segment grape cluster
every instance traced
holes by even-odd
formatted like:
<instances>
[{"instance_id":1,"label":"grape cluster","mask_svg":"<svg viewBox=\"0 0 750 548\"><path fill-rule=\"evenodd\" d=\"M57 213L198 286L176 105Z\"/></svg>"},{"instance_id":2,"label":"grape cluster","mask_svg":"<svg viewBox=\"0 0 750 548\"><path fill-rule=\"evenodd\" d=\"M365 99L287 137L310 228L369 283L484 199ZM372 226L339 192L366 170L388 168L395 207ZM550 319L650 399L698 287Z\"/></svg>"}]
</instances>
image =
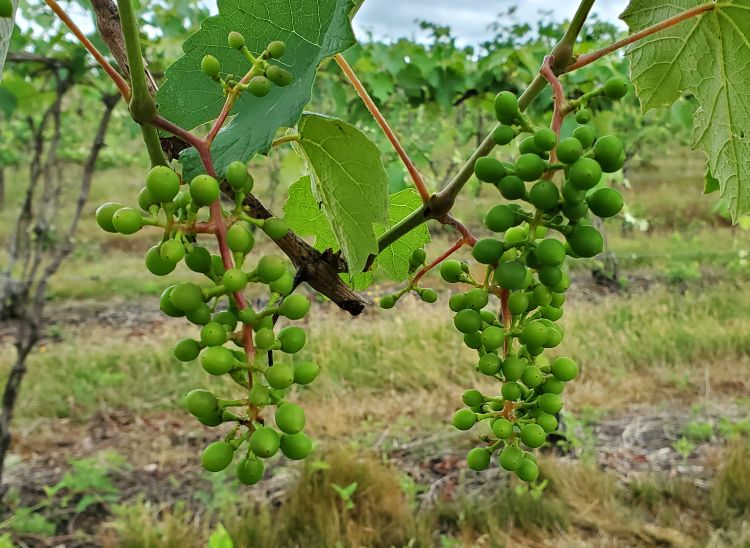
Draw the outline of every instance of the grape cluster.
<instances>
[{"instance_id":1,"label":"grape cluster","mask_svg":"<svg viewBox=\"0 0 750 548\"><path fill-rule=\"evenodd\" d=\"M578 126L571 137L559 140L555 132L546 128L534 131L521 113L516 96L506 91L498 94L494 104L499 125L492 136L498 145L509 145L522 133L531 133L519 142L520 154L512 165L488 156L476 162L475 174L480 181L494 185L505 199L516 203L496 205L487 212L484 223L495 236L478 240L472 250L473 259L487 267L485 280L475 281L467 263L449 259L441 263L440 276L448 282L475 286L467 291L454 294L449 302L455 328L463 335L464 344L478 352L477 371L500 382L498 395L488 395L472 388L463 394L464 407L455 413L452 425L461 430L470 430L479 422L486 422L489 433L482 436L484 444L469 451L467 465L476 472L489 468L492 454L499 452L499 465L525 481L534 481L539 473L535 457L528 449L539 448L558 427L557 417L563 406L561 395L567 383L578 377L579 366L569 357L545 358L544 351L559 346L565 334L556 322L561 319L570 279L564 265L567 257L593 258L603 250L603 237L588 219L590 213L603 219L616 215L624 205L620 192L601 185L602 174L621 170L626 156L621 141L612 135L598 137L591 124L592 114L586 103L599 95L619 100L627 91L627 83L615 77L575 104ZM489 308L493 294L501 300L501 313L499 317ZM563 238L551 237L554 230Z\"/></svg>"},{"instance_id":2,"label":"grape cluster","mask_svg":"<svg viewBox=\"0 0 750 548\"><path fill-rule=\"evenodd\" d=\"M292 294L296 284L286 261L277 255L266 255L247 265L255 243L256 227L273 240L284 238L289 230L283 219L273 218L262 220L250 217L243 207L244 197L253 190L253 179L244 162L236 161L229 164L222 178L234 191L236 201L232 210L225 209L220 200L220 181L207 174L196 175L188 184L169 166L156 166L151 169L138 196L138 208L107 202L96 209L96 221L104 231L127 235L134 234L146 226L163 228L162 238L145 253L145 266L153 275L162 276L170 275L181 262L190 270L206 277L206 283L184 282L169 286L160 296L160 310L169 317L185 317L196 328L196 336L177 341L173 348L174 357L183 362L199 360L205 372L212 376L227 376L243 389L241 399L223 399L204 389L191 390L185 397L185 408L203 424L212 428L227 423L234 425L223 440L212 443L205 448L200 462L206 470L216 472L228 468L237 453L243 453L235 469L241 483L253 484L259 481L264 471L263 460L280 452L290 459L304 459L312 450L312 440L304 433L305 413L301 407L286 400L293 385L308 385L318 376L319 366L311 361L291 360L306 344L306 334L302 328L290 324L278 330L275 322L280 316L292 321L304 318L312 305L305 296ZM247 305L243 292L249 284L259 284L269 293L265 306L257 310ZM201 236L214 236L219 242L219 254L214 254L197 240ZM262 411L272 407L275 427L269 426ZM279 54L283 53L283 44L268 46Z\"/></svg>"}]
</instances>

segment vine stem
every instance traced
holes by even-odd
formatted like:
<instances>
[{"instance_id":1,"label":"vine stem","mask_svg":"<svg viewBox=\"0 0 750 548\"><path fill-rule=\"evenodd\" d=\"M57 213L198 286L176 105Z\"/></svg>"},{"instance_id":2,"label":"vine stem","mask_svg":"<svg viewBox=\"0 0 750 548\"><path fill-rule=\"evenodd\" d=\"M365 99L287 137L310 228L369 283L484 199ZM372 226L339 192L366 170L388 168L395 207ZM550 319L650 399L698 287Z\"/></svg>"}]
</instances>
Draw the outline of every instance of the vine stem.
<instances>
[{"instance_id":1,"label":"vine stem","mask_svg":"<svg viewBox=\"0 0 750 548\"><path fill-rule=\"evenodd\" d=\"M343 56L340 54L336 54L334 59L356 91L370 113L381 128L407 169L423 202L427 203L431 195L425 184L424 180L411 159L401 144L398 138L359 79L354 71Z\"/></svg>"},{"instance_id":2,"label":"vine stem","mask_svg":"<svg viewBox=\"0 0 750 548\"><path fill-rule=\"evenodd\" d=\"M553 117L551 127L559 139L565 115L565 93L562 84L552 68L554 61L554 55L549 55L545 57L540 73L549 83L553 89L554 103ZM557 160L556 146L551 153L550 158L550 162L555 163Z\"/></svg>"},{"instance_id":3,"label":"vine stem","mask_svg":"<svg viewBox=\"0 0 750 548\"><path fill-rule=\"evenodd\" d=\"M586 66L607 55L622 48L654 34L672 27L682 22L691 18L713 10L719 5L715 2L709 2L687 10L615 42L599 50L578 56L576 60L565 69L564 72L570 72Z\"/></svg>"},{"instance_id":4,"label":"vine stem","mask_svg":"<svg viewBox=\"0 0 750 548\"><path fill-rule=\"evenodd\" d=\"M412 280L412 285L417 285L424 275L440 264L456 252L467 243L465 239L463 237L441 255L418 272Z\"/></svg>"},{"instance_id":5,"label":"vine stem","mask_svg":"<svg viewBox=\"0 0 750 548\"><path fill-rule=\"evenodd\" d=\"M227 118L237 99L241 90L240 86L246 85L256 74L257 66L254 64L252 68L247 72L239 82L237 86L235 86L228 92L227 97L220 113L216 120L214 122L205 139L205 141L209 147L222 127L225 123Z\"/></svg>"}]
</instances>

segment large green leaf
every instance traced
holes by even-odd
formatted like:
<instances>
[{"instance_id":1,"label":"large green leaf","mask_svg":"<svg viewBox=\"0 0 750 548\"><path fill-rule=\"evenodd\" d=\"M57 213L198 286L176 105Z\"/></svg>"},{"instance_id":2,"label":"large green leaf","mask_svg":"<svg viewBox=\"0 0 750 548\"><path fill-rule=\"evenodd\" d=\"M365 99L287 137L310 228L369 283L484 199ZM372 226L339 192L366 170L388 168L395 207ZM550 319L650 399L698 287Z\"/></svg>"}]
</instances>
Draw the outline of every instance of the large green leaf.
<instances>
[{"instance_id":1,"label":"large green leaf","mask_svg":"<svg viewBox=\"0 0 750 548\"><path fill-rule=\"evenodd\" d=\"M721 1L711 10L634 44L627 50L631 63L631 75L644 110L671 104L683 93L693 93L699 102L694 125L694 145L704 150L707 156L709 171L719 182L722 195L728 200L733 220L750 210L750 91L750 0ZM652 0L632 0L621 17L633 33L705 2L698 0L673 0L669 2L656 2Z\"/></svg>"},{"instance_id":2,"label":"large green leaf","mask_svg":"<svg viewBox=\"0 0 750 548\"><path fill-rule=\"evenodd\" d=\"M243 93L232 112L238 114L216 138L212 147L212 156L217 170L220 174L232 160L246 161L255 154L268 151L278 127L292 127L298 120L305 106L311 100L311 89L318 65L322 60L348 48L355 42L350 23L351 0L219 0L219 15L204 20L200 30L187 39L183 45L184 55L166 70L166 80L157 95L160 111L166 118L182 127L191 129L216 118L222 107L224 98L221 87L201 72L200 63L205 54L211 54L220 59L224 73L245 74L251 66L240 52L227 46L227 36L230 31L239 31L246 37L248 49L258 54L272 40L284 40L287 46L287 54L278 62L294 75L294 83L286 88L274 88L270 94L262 98ZM189 149L181 156L186 176L190 177L202 171L198 157L194 150Z\"/></svg>"},{"instance_id":3,"label":"large green leaf","mask_svg":"<svg viewBox=\"0 0 750 548\"><path fill-rule=\"evenodd\" d=\"M0 17L0 81L2 78L3 68L9 47L14 25L14 17L6 18ZM12 0L14 16L15 16L18 4L18 0Z\"/></svg>"},{"instance_id":4,"label":"large green leaf","mask_svg":"<svg viewBox=\"0 0 750 548\"><path fill-rule=\"evenodd\" d=\"M299 124L300 139L299 145L309 164L313 192L336 237L351 274L356 274L363 270L369 256L379 252L373 224L386 224L388 220L388 178L382 163L379 149L358 129L342 120L314 114L305 114Z\"/></svg>"}]
</instances>

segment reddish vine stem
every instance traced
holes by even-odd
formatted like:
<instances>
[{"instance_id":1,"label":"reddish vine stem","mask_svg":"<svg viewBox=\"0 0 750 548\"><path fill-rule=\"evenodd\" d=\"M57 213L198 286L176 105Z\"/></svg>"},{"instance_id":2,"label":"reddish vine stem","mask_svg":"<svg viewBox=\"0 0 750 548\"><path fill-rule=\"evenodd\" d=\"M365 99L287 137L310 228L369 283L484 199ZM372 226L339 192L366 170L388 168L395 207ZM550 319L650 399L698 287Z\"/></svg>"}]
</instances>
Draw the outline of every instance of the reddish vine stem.
<instances>
[{"instance_id":1,"label":"reddish vine stem","mask_svg":"<svg viewBox=\"0 0 750 548\"><path fill-rule=\"evenodd\" d=\"M510 292L508 289L502 289L500 293L501 311L501 317L506 334L510 330L512 318L512 316L508 307L508 303ZM503 346L503 358L506 358L510 349L510 339L506 336Z\"/></svg>"},{"instance_id":2,"label":"reddish vine stem","mask_svg":"<svg viewBox=\"0 0 750 548\"><path fill-rule=\"evenodd\" d=\"M452 255L467 243L465 239L463 237L441 255L418 272L412 280L412 285L417 285L421 278Z\"/></svg>"},{"instance_id":3,"label":"reddish vine stem","mask_svg":"<svg viewBox=\"0 0 750 548\"><path fill-rule=\"evenodd\" d=\"M448 214L443 217L436 220L440 222L445 225L451 226L457 230L462 236L465 243L471 247L472 247L476 244L477 240L476 238L466 226L450 215Z\"/></svg>"},{"instance_id":4,"label":"reddish vine stem","mask_svg":"<svg viewBox=\"0 0 750 548\"><path fill-rule=\"evenodd\" d=\"M366 107L383 131L407 169L423 202L427 204L431 195L425 184L424 180L411 159L401 144L398 138L372 99L352 68L341 54L337 54L334 58L337 63L344 73L347 78L354 88Z\"/></svg>"},{"instance_id":5,"label":"reddish vine stem","mask_svg":"<svg viewBox=\"0 0 750 548\"><path fill-rule=\"evenodd\" d=\"M554 55L549 55L545 57L540 73L549 83L552 87L554 99L554 108L551 128L555 133L559 139L561 130L565 115L565 94L564 89L559 79L556 75L552 67L554 60ZM550 160L552 163L557 162L556 148L550 153Z\"/></svg>"},{"instance_id":6,"label":"reddish vine stem","mask_svg":"<svg viewBox=\"0 0 750 548\"><path fill-rule=\"evenodd\" d=\"M209 147L224 124L240 92L240 88L236 86L227 93L227 98L219 115L214 122L205 139L205 141ZM255 74L256 67L254 65L243 77L239 82L239 85L246 85Z\"/></svg>"}]
</instances>

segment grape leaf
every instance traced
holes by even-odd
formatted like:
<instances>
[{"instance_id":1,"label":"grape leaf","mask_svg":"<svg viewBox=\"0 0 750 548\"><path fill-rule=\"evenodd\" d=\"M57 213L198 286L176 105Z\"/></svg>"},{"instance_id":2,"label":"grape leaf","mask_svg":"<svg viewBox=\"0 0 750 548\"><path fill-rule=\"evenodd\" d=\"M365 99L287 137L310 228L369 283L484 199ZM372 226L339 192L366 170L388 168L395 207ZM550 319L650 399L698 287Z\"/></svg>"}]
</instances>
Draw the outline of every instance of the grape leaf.
<instances>
[{"instance_id":1,"label":"grape leaf","mask_svg":"<svg viewBox=\"0 0 750 548\"><path fill-rule=\"evenodd\" d=\"M6 17L0 17L0 81L2 78L3 70L5 61L8 51L14 26L14 17L4 18ZM18 0L13 0L12 3L14 16L17 9Z\"/></svg>"},{"instance_id":2,"label":"grape leaf","mask_svg":"<svg viewBox=\"0 0 750 548\"><path fill-rule=\"evenodd\" d=\"M284 218L290 229L300 236L315 236L316 240L314 244L315 249L322 251L327 249L338 250L339 248L336 242L336 238L322 210L322 206L318 204L312 192L312 185L310 176L304 176L297 180L289 187L287 200L283 206Z\"/></svg>"},{"instance_id":3,"label":"grape leaf","mask_svg":"<svg viewBox=\"0 0 750 548\"><path fill-rule=\"evenodd\" d=\"M388 178L382 163L379 149L357 128L341 120L314 114L304 114L299 124L300 139L299 146L309 165L313 192L336 237L351 274L356 274L363 270L369 256L378 253L378 245L373 226L376 222L386 224L388 217Z\"/></svg>"},{"instance_id":4,"label":"grape leaf","mask_svg":"<svg viewBox=\"0 0 750 548\"><path fill-rule=\"evenodd\" d=\"M700 104L695 114L693 144L706 152L710 174L719 182L722 196L728 200L733 221L750 209L750 91L750 0L733 0L717 3L713 9L636 43L629 48L627 54L631 63L631 75L644 111L663 105L670 105L684 93L693 93ZM673 0L667 3L650 0L632 0L621 17L633 33L705 2L698 0Z\"/></svg>"},{"instance_id":5,"label":"grape leaf","mask_svg":"<svg viewBox=\"0 0 750 548\"><path fill-rule=\"evenodd\" d=\"M167 69L165 82L158 91L157 98L161 114L181 127L191 129L216 118L225 102L221 87L201 72L200 63L205 54L211 54L221 61L223 72L243 75L250 69L250 64L239 51L227 47L227 36L230 31L239 31L246 37L247 47L254 53L259 53L273 40L284 40L288 51L277 63L294 74L294 82L286 88L274 88L267 96L259 98L247 93L241 95L233 110L236 116L217 136L211 151L217 172L222 174L229 163L235 160L246 161L255 154L268 152L278 127L292 127L299 119L305 106L311 100L311 90L317 68L322 60L348 48L355 43L349 16L352 0L219 0L219 14L204 20L199 31L188 38L183 45L184 55ZM187 149L180 157L186 177L190 178L203 171L200 161L194 149Z\"/></svg>"}]
</instances>

